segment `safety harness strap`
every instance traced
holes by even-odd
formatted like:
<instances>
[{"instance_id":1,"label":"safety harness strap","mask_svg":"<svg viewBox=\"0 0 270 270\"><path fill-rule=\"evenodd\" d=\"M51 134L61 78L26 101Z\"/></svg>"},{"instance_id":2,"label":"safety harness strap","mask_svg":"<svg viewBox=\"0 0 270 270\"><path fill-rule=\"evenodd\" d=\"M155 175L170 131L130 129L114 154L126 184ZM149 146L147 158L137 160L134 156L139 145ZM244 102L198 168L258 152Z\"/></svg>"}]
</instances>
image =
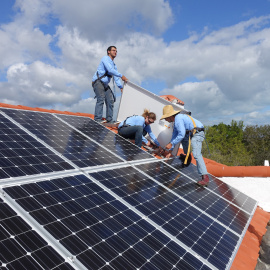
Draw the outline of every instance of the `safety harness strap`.
<instances>
[{"instance_id":1,"label":"safety harness strap","mask_svg":"<svg viewBox=\"0 0 270 270\"><path fill-rule=\"evenodd\" d=\"M99 79L97 79L93 82L93 86L97 80L100 80L105 77L107 77L112 78L112 76L108 74L107 70L105 73L105 74L100 77L99 78L98 70L97 73L97 78Z\"/></svg>"},{"instance_id":2,"label":"safety harness strap","mask_svg":"<svg viewBox=\"0 0 270 270\"><path fill-rule=\"evenodd\" d=\"M136 115L132 115L134 116L130 116L125 119L122 126L118 128L118 132L122 127L127 127L131 125L127 125L126 122L128 118L135 116L138 116Z\"/></svg>"},{"instance_id":3,"label":"safety harness strap","mask_svg":"<svg viewBox=\"0 0 270 270\"><path fill-rule=\"evenodd\" d=\"M99 82L104 86L104 90L107 91L109 89L110 89L115 103L116 101L115 89L114 92L113 92L108 84L106 87L104 83L101 79L105 77L113 78L112 77L112 76L108 74L107 70L106 73L100 77L99 76L98 72L96 73L97 75L97 79L93 82L92 83L92 87L94 87L94 85L97 81L101 81ZM94 100L96 97L95 95Z\"/></svg>"},{"instance_id":4,"label":"safety harness strap","mask_svg":"<svg viewBox=\"0 0 270 270\"><path fill-rule=\"evenodd\" d=\"M194 128L193 127L192 131L189 131L189 140L188 147L188 151L186 155L186 157L184 163L186 166L188 158L190 154L191 138L190 134L191 132L193 136L196 132L196 125L194 120L190 115L186 115L192 120Z\"/></svg>"}]
</instances>

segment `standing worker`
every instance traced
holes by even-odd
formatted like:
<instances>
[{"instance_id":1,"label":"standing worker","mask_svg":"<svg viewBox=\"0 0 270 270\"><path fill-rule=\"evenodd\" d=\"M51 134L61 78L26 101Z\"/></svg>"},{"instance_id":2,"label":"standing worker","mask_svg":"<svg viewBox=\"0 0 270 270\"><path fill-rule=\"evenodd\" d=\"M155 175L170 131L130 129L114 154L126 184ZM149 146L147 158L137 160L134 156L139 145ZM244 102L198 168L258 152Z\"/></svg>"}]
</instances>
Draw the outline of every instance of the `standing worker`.
<instances>
[{"instance_id":1,"label":"standing worker","mask_svg":"<svg viewBox=\"0 0 270 270\"><path fill-rule=\"evenodd\" d=\"M113 122L113 111L115 99L114 93L112 91L109 85L112 76L115 82L122 92L123 87L121 83L120 78L125 82L129 81L125 76L118 72L116 65L113 61L117 54L117 49L114 45L107 48L107 55L102 58L97 70L92 79L92 84L97 100L95 110L94 120L98 122L102 122L103 106L105 100L106 108L106 119L108 123Z\"/></svg>"},{"instance_id":2,"label":"standing worker","mask_svg":"<svg viewBox=\"0 0 270 270\"><path fill-rule=\"evenodd\" d=\"M149 110L145 109L143 114L140 116L136 115L128 117L118 125L118 134L123 137L126 138L131 139L135 139L135 144L139 147L141 147L143 141L145 145L150 146L151 142L147 140L144 136L148 133L151 138L156 145L160 147L160 145L157 139L154 134L153 134L151 129L150 124L154 123L156 119L156 114L152 112L149 112Z\"/></svg>"},{"instance_id":3,"label":"standing worker","mask_svg":"<svg viewBox=\"0 0 270 270\"><path fill-rule=\"evenodd\" d=\"M181 110L177 111L174 110L172 105L166 105L163 109L163 115L160 119L164 119L170 123L174 121L174 127L172 137L170 142L165 147L168 151L166 158L171 157L173 148L180 142L182 142L184 153L188 156L185 156L187 161L189 154L189 147L190 149L189 143L191 143L193 155L196 161L198 173L203 178L197 182L198 185L203 186L207 186L209 182L209 178L205 164L203 158L201 151L202 149L202 143L204 139L204 127L202 123L194 118L186 114L180 114Z\"/></svg>"}]
</instances>

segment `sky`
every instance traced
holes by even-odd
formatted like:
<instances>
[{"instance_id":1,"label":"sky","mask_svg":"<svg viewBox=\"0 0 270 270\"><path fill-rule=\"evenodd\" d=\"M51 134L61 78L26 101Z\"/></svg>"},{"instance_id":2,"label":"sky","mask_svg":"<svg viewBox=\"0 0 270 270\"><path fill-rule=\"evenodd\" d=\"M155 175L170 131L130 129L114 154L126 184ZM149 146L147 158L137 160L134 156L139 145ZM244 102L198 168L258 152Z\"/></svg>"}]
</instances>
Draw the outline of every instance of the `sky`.
<instances>
[{"instance_id":1,"label":"sky","mask_svg":"<svg viewBox=\"0 0 270 270\"><path fill-rule=\"evenodd\" d=\"M158 95L171 94L185 102L185 109L192 112L193 116L205 125L211 125L222 123L230 124L232 120L243 121L245 125L269 125L270 111L270 0L195 0L138 0L134 1L118 0L113 1L101 0L97 1L81 0L0 0L0 102L9 104L76 112L93 113L96 101L91 84L92 78L102 57L106 54L107 47L114 44L119 51L115 60L118 70L132 82ZM121 94L117 87L117 101L115 105L116 113Z\"/></svg>"}]
</instances>

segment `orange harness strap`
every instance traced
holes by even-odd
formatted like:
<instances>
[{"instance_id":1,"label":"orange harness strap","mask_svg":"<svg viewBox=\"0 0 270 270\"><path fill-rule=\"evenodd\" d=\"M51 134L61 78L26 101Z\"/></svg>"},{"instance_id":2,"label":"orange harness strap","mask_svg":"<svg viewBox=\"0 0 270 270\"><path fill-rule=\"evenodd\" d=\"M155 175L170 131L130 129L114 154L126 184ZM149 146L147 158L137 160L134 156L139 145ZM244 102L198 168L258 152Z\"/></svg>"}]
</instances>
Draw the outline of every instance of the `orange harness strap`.
<instances>
[{"instance_id":1,"label":"orange harness strap","mask_svg":"<svg viewBox=\"0 0 270 270\"><path fill-rule=\"evenodd\" d=\"M193 130L189 132L189 138L188 151L186 155L186 157L184 163L185 164L187 164L187 161L190 154L190 150L191 146L190 148L191 145L190 132L192 132L193 136L196 132L196 125L194 119L190 116L188 115L192 121L194 126Z\"/></svg>"}]
</instances>

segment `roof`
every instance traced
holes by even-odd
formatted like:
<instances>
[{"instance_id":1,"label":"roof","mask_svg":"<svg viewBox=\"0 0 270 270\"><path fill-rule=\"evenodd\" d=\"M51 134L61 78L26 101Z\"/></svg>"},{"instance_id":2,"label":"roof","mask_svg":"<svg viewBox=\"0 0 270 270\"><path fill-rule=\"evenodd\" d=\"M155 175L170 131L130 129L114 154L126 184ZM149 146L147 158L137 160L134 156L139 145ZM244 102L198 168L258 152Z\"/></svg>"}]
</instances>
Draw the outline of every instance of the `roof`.
<instances>
[{"instance_id":1,"label":"roof","mask_svg":"<svg viewBox=\"0 0 270 270\"><path fill-rule=\"evenodd\" d=\"M266 225L270 218L270 213L265 211L261 208L257 207L253 217L242 242L237 253L231 268L233 270L253 270L256 266L260 248L262 238L266 231ZM89 117L93 119L93 115L84 113L75 113L64 111L49 110L40 108L33 108L20 105L12 105L0 103L0 107L19 109L25 110L40 111L51 113L67 114L72 115L84 116ZM211 168L212 165L222 167L221 171L228 166L216 163L206 158L206 165L209 172L213 174ZM248 174L252 174L252 172L255 168L251 167ZM114 128L108 128L115 132L118 131ZM266 170L269 177L269 170ZM236 168L234 172L237 172ZM221 175L215 175L218 176L223 176ZM250 167L245 167L248 169ZM243 172L241 175L243 176Z\"/></svg>"}]
</instances>

